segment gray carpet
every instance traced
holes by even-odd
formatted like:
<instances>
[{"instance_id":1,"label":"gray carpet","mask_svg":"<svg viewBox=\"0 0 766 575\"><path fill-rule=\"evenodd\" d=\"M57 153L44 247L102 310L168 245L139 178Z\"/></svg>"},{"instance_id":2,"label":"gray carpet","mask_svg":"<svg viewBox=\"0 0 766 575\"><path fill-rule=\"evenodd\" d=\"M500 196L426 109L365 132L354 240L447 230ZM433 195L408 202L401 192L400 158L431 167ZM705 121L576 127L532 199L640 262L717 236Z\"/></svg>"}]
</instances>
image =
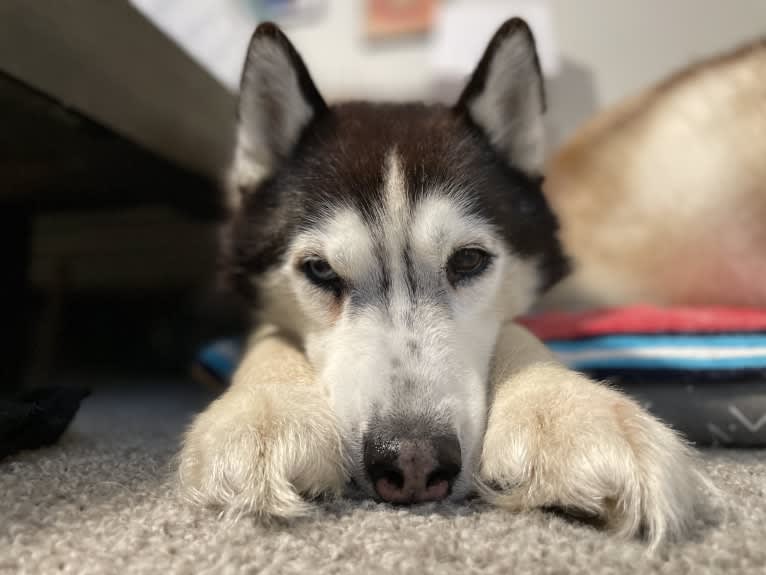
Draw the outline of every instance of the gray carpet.
<instances>
[{"instance_id":1,"label":"gray carpet","mask_svg":"<svg viewBox=\"0 0 766 575\"><path fill-rule=\"evenodd\" d=\"M766 452L709 452L704 456L715 482L726 491L731 507L729 519L716 526L701 525L693 540L671 547L662 557L646 558L639 543L617 541L593 529L547 513L512 516L478 504L395 509L383 505L338 503L324 508L317 516L291 525L267 528L244 521L232 525L220 521L209 512L185 508L176 501L168 472L180 432L192 412L204 405L199 396L183 388L148 388L113 388L90 397L60 445L0 462L0 573L355 573L766 573Z\"/></svg>"}]
</instances>

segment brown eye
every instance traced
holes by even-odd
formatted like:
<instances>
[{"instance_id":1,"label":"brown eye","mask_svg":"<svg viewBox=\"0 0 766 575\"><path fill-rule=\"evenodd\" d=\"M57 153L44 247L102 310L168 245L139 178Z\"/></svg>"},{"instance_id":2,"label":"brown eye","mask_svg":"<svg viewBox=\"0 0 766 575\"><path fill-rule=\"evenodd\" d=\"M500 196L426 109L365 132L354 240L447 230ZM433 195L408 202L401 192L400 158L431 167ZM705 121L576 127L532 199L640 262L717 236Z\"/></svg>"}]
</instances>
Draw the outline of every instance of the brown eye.
<instances>
[{"instance_id":1,"label":"brown eye","mask_svg":"<svg viewBox=\"0 0 766 575\"><path fill-rule=\"evenodd\" d=\"M491 255L479 248L462 248L453 253L447 264L447 276L449 281L454 285L479 275L487 269L491 260Z\"/></svg>"},{"instance_id":2,"label":"brown eye","mask_svg":"<svg viewBox=\"0 0 766 575\"><path fill-rule=\"evenodd\" d=\"M312 258L304 261L302 265L302 270L305 276L313 283L319 287L334 292L339 292L341 285L341 279L327 261L317 258Z\"/></svg>"}]
</instances>

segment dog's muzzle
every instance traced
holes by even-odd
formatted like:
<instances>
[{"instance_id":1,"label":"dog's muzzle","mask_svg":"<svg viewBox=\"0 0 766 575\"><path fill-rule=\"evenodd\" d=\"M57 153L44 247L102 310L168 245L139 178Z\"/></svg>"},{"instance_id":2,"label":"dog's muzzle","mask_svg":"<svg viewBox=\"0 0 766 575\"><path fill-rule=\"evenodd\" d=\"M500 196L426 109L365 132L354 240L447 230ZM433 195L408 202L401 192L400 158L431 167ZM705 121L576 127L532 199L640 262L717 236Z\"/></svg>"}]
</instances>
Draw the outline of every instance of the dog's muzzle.
<instances>
[{"instance_id":1,"label":"dog's muzzle","mask_svg":"<svg viewBox=\"0 0 766 575\"><path fill-rule=\"evenodd\" d=\"M372 431L364 436L364 467L376 493L383 501L399 504L407 504L443 500L451 493L453 484L461 470L461 450L459 441L455 433L422 434L402 433L383 433Z\"/></svg>"}]
</instances>

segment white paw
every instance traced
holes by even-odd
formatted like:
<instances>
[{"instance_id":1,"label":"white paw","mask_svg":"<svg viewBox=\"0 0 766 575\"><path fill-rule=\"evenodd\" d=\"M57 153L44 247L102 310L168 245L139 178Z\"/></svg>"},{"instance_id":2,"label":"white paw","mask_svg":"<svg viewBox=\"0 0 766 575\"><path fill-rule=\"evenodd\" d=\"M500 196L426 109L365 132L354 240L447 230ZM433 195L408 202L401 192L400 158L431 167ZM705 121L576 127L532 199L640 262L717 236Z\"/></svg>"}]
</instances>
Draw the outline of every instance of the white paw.
<instances>
[{"instance_id":1,"label":"white paw","mask_svg":"<svg viewBox=\"0 0 766 575\"><path fill-rule=\"evenodd\" d=\"M232 389L214 403L194 421L185 438L179 461L179 478L182 497L196 504L217 507L229 516L252 515L264 518L289 518L304 514L310 506L305 499L324 494L338 494L345 483L341 462L340 439L333 415L326 400L316 389L309 386L283 385L260 385L245 389Z\"/></svg>"},{"instance_id":2,"label":"white paw","mask_svg":"<svg viewBox=\"0 0 766 575\"><path fill-rule=\"evenodd\" d=\"M675 433L621 393L558 367L541 366L535 369L551 372L534 374L543 377L535 386L508 387L498 392L491 411L483 448L480 482L492 488L483 491L495 504L515 510L552 506L597 517L610 529L624 536L644 534L653 547L665 540L676 538L686 533L695 519L695 508L710 484L698 469L691 451Z\"/></svg>"}]
</instances>

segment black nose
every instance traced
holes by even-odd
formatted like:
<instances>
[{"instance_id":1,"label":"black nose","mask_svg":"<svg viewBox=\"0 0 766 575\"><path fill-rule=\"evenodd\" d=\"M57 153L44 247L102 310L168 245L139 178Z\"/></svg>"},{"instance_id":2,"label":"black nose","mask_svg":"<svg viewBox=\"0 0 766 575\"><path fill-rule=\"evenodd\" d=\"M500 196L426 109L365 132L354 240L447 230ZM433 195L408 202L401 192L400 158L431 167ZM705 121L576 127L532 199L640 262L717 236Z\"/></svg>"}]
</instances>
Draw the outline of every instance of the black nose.
<instances>
[{"instance_id":1,"label":"black nose","mask_svg":"<svg viewBox=\"0 0 766 575\"><path fill-rule=\"evenodd\" d=\"M451 491L453 484L461 469L461 451L459 441L455 435L443 435L426 438L386 438L373 435L364 439L364 465L376 492L383 500L394 503L412 503L441 500L447 497Z\"/></svg>"}]
</instances>

